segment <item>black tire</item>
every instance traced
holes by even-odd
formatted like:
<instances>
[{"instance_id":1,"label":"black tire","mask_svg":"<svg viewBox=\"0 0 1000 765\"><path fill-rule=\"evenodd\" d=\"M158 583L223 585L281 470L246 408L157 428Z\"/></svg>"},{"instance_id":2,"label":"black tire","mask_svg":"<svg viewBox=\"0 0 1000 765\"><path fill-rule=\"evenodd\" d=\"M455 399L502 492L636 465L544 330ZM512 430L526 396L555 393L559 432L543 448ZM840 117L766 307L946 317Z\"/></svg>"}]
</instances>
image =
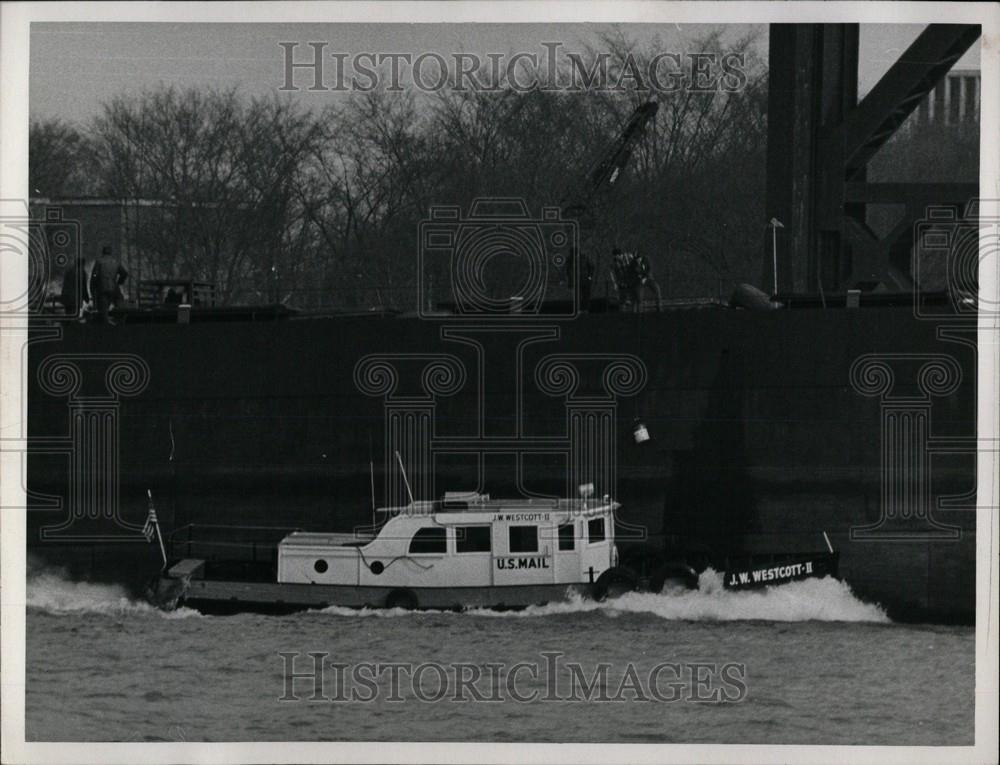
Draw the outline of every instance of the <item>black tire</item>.
<instances>
[{"instance_id":1,"label":"black tire","mask_svg":"<svg viewBox=\"0 0 1000 765\"><path fill-rule=\"evenodd\" d=\"M698 574L692 567L681 563L669 563L658 568L653 574L650 581L650 592L659 593L671 589L694 590L698 588Z\"/></svg>"},{"instance_id":2,"label":"black tire","mask_svg":"<svg viewBox=\"0 0 1000 765\"><path fill-rule=\"evenodd\" d=\"M627 568L621 567L613 567L603 572L593 586L593 598L597 601L603 601L610 597L617 597L626 592L636 591L638 584L638 580L634 572Z\"/></svg>"},{"instance_id":3,"label":"black tire","mask_svg":"<svg viewBox=\"0 0 1000 765\"><path fill-rule=\"evenodd\" d=\"M417 596L411 591L403 589L398 589L390 592L386 598L385 605L387 609L400 608L404 610L415 610L418 606Z\"/></svg>"}]
</instances>

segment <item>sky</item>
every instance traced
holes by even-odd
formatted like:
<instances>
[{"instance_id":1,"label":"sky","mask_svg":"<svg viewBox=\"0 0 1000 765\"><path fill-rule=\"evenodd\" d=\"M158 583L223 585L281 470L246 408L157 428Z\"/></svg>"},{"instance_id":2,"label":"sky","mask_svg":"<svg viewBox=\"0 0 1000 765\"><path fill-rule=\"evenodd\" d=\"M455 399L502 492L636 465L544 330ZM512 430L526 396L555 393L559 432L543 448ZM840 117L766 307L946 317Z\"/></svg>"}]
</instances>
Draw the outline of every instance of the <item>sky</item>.
<instances>
[{"instance_id":1,"label":"sky","mask_svg":"<svg viewBox=\"0 0 1000 765\"><path fill-rule=\"evenodd\" d=\"M657 38L660 50L683 53L695 50L692 41L713 30L721 29L725 40L756 33L756 51L767 60L767 25L710 25L486 24L297 24L111 23L33 23L30 41L30 112L32 118L57 118L81 124L100 112L101 104L116 95L139 93L165 83L181 87L238 87L249 96L273 94L284 80L284 60L279 41L327 41L327 52L436 52L449 56L455 52L504 53L521 50L543 54L542 41L561 41L567 51L584 51L588 45L597 45L601 34L619 30L641 47ZM861 25L859 87L863 95L923 28L919 25ZM309 105L324 106L342 94L305 92L295 95ZM979 69L978 43L957 63L956 68ZM298 48L302 56L312 53L303 45Z\"/></svg>"}]
</instances>

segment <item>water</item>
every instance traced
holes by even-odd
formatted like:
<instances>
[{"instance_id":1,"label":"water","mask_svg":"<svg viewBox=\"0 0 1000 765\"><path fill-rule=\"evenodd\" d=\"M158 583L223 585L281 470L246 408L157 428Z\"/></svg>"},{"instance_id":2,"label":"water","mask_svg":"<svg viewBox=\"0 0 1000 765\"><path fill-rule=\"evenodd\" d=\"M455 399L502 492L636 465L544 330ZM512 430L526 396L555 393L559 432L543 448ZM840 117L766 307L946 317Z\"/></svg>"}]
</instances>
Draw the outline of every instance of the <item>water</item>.
<instances>
[{"instance_id":1,"label":"water","mask_svg":"<svg viewBox=\"0 0 1000 765\"><path fill-rule=\"evenodd\" d=\"M211 618L186 610L164 615L113 586L71 582L54 572L35 572L28 581L26 735L29 741L197 741L366 740L547 742L901 744L972 744L974 701L974 631L968 628L890 624L878 606L859 602L845 584L831 579L796 582L760 592L734 593L723 590L718 575L707 571L697 591L671 595L629 594L609 604L575 601L514 612L426 613L329 609L281 617L250 615ZM323 683L298 679L291 691L301 700L278 700L289 691L285 652L300 655L291 667L305 673L313 666L307 652L326 653ZM440 662L443 674L424 668L417 683L402 669L395 695L389 669L358 668L358 663ZM596 678L589 702L579 682L574 688L574 662L585 681ZM481 676L464 689L456 678L472 679L477 667ZM374 701L349 701L352 691ZM309 700L315 688L328 700ZM330 664L348 664L345 675ZM694 672L708 684L695 684Z\"/></svg>"}]
</instances>

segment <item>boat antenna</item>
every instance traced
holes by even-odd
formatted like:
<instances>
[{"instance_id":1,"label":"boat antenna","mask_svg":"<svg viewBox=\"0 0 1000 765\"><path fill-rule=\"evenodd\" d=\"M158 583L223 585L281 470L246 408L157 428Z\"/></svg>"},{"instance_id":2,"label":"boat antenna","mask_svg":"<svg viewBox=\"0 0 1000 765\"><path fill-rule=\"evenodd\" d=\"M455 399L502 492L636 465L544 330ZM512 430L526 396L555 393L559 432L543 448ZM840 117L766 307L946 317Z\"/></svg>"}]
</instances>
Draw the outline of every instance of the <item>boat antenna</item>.
<instances>
[{"instance_id":1,"label":"boat antenna","mask_svg":"<svg viewBox=\"0 0 1000 765\"><path fill-rule=\"evenodd\" d=\"M834 554L834 549L827 534L825 530L822 533L830 554Z\"/></svg>"},{"instance_id":2,"label":"boat antenna","mask_svg":"<svg viewBox=\"0 0 1000 765\"><path fill-rule=\"evenodd\" d=\"M376 516L377 511L376 506L375 492L374 475L373 461L370 460L369 464L370 466L371 499L372 523L373 528L377 525Z\"/></svg>"},{"instance_id":3,"label":"boat antenna","mask_svg":"<svg viewBox=\"0 0 1000 765\"><path fill-rule=\"evenodd\" d=\"M369 433L369 456L370 478L371 500L372 524L373 530L376 525L376 501L375 492L374 469L372 453L372 444L371 433Z\"/></svg>"},{"instance_id":4,"label":"boat antenna","mask_svg":"<svg viewBox=\"0 0 1000 765\"><path fill-rule=\"evenodd\" d=\"M407 491L411 505L415 504L415 502L405 468L398 449L395 453Z\"/></svg>"}]
</instances>

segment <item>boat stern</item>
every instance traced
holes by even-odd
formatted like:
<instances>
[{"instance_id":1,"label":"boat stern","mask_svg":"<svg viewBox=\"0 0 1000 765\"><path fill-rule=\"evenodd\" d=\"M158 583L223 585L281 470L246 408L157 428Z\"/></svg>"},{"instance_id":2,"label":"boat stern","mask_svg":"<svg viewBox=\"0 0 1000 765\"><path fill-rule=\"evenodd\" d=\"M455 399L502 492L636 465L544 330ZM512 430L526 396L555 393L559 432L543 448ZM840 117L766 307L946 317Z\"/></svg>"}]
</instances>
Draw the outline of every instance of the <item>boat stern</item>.
<instances>
[{"instance_id":1,"label":"boat stern","mask_svg":"<svg viewBox=\"0 0 1000 765\"><path fill-rule=\"evenodd\" d=\"M172 611L176 609L190 588L191 579L201 574L203 570L205 561L200 559L183 559L168 569L155 576L146 587L144 594L146 601L158 608L165 611Z\"/></svg>"}]
</instances>

